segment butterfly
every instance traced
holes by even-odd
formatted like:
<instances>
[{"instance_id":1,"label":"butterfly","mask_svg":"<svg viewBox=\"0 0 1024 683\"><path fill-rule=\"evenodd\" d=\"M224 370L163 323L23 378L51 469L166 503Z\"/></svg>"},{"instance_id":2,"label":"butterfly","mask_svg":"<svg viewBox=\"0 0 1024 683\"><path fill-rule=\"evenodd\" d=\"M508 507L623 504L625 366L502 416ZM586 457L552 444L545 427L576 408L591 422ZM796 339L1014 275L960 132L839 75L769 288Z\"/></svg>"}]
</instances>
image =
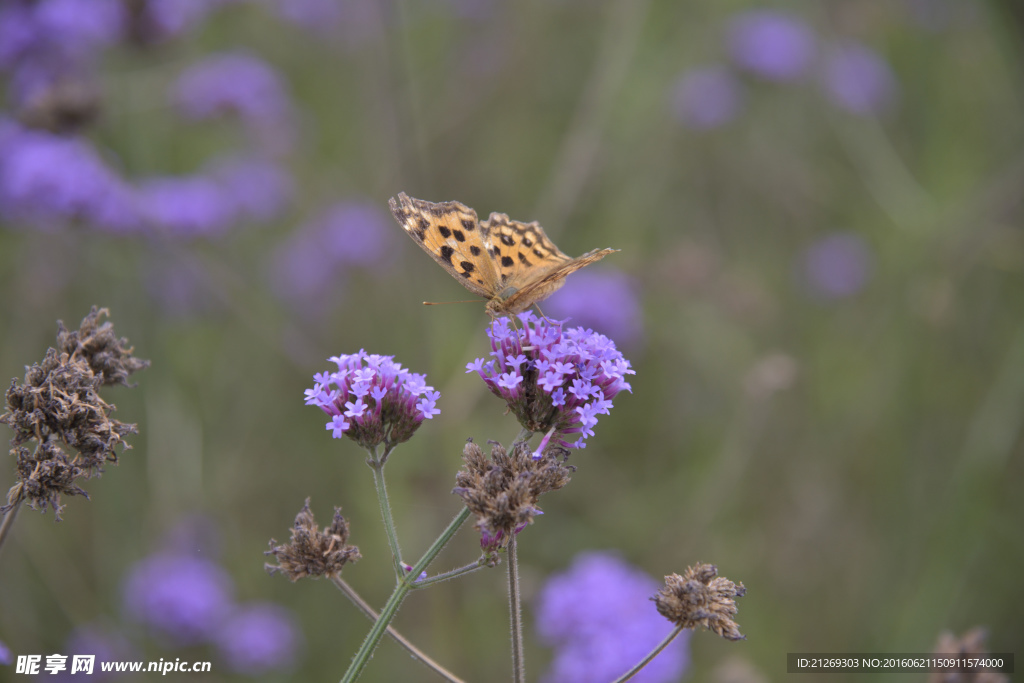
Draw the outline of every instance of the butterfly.
<instances>
[{"instance_id":1,"label":"butterfly","mask_svg":"<svg viewBox=\"0 0 1024 683\"><path fill-rule=\"evenodd\" d=\"M391 212L402 227L431 257L470 291L487 299L486 310L493 317L519 313L554 293L563 285L568 275L618 250L609 248L592 250L576 258L569 257L550 240L537 222L525 223L512 220L505 214L493 213L482 223L473 209L454 201L435 203L412 198L401 193L388 201Z\"/></svg>"}]
</instances>

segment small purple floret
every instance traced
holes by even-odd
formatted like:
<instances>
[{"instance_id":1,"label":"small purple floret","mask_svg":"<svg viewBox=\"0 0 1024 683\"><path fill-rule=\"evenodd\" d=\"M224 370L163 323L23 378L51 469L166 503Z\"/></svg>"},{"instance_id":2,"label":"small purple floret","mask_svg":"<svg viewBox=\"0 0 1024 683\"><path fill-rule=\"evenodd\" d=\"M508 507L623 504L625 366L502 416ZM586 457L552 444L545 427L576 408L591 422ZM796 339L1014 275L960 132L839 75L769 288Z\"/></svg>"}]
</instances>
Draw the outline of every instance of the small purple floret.
<instances>
[{"instance_id":1,"label":"small purple floret","mask_svg":"<svg viewBox=\"0 0 1024 683\"><path fill-rule=\"evenodd\" d=\"M336 438L348 436L367 448L373 448L382 443L393 445L408 440L424 420L440 413L435 404L441 395L426 383L425 376L410 372L394 361L393 357L368 354L362 350L356 354L336 356L328 359L338 365L338 371L331 373L317 373L315 386L305 391L305 404L316 406L332 417L325 427Z\"/></svg>"},{"instance_id":2,"label":"small purple floret","mask_svg":"<svg viewBox=\"0 0 1024 683\"><path fill-rule=\"evenodd\" d=\"M529 311L518 315L524 327L515 330L507 317L492 321L487 333L491 341L493 359L486 362L481 358L467 365L467 372L477 372L492 393L506 401L521 423L533 431L547 431L554 427L554 441L564 447L582 448L596 421L593 415L598 412L606 414L614 397L622 390L632 391L625 377L635 373L611 340L604 335L580 327L564 330L562 324L539 319ZM563 437L580 435L571 443ZM511 372L501 372L508 367L517 368Z\"/></svg>"}]
</instances>

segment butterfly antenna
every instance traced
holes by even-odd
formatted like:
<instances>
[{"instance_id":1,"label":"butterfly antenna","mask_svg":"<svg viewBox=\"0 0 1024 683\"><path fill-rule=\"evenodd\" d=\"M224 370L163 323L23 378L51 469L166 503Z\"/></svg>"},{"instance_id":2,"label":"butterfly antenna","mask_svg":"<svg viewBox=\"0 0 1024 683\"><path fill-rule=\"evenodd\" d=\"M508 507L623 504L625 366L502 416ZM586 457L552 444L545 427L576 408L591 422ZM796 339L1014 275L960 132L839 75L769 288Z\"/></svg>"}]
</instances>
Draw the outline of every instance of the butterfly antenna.
<instances>
[{"instance_id":1,"label":"butterfly antenna","mask_svg":"<svg viewBox=\"0 0 1024 683\"><path fill-rule=\"evenodd\" d=\"M441 305L457 303L478 303L484 300L477 299L472 300L465 300L442 302L431 302L425 301L421 303L426 306L433 305Z\"/></svg>"}]
</instances>

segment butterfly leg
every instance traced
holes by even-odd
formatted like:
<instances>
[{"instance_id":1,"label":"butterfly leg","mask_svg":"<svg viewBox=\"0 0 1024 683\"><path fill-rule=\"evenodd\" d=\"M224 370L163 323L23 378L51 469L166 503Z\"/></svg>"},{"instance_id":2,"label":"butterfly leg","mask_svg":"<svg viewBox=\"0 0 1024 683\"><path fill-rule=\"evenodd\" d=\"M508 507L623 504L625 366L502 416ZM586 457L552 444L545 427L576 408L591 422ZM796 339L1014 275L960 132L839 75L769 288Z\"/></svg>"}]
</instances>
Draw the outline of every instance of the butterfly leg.
<instances>
[{"instance_id":1,"label":"butterfly leg","mask_svg":"<svg viewBox=\"0 0 1024 683\"><path fill-rule=\"evenodd\" d=\"M539 304L535 302L533 305L536 309L541 318L546 321L553 324L557 322L547 317L540 308Z\"/></svg>"}]
</instances>

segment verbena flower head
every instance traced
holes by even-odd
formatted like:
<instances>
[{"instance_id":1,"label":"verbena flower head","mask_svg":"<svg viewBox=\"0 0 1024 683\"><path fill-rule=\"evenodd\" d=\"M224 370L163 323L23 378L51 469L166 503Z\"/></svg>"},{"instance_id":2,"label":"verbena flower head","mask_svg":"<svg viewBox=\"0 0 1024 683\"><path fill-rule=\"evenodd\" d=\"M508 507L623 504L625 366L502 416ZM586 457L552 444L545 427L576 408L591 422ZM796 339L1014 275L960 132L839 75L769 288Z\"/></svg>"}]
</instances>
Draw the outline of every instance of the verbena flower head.
<instances>
[{"instance_id":1,"label":"verbena flower head","mask_svg":"<svg viewBox=\"0 0 1024 683\"><path fill-rule=\"evenodd\" d=\"M12 664L14 660L13 654L8 646L2 641L0 641L0 665L6 666Z\"/></svg>"},{"instance_id":2,"label":"verbena flower head","mask_svg":"<svg viewBox=\"0 0 1024 683\"><path fill-rule=\"evenodd\" d=\"M554 683L593 683L612 679L624 673L654 648L672 629L650 604L650 597L659 587L655 580L614 554L605 552L580 553L566 571L549 579L539 595L536 611L537 629L543 640L557 649L550 668L542 680ZM666 683L679 680L688 664L687 639L682 635L674 640L632 680L644 683Z\"/></svg>"},{"instance_id":3,"label":"verbena flower head","mask_svg":"<svg viewBox=\"0 0 1024 683\"><path fill-rule=\"evenodd\" d=\"M863 238L852 232L836 232L823 237L808 247L803 256L803 274L812 293L819 298L827 300L837 300L855 295L865 287L870 277L873 261L871 250Z\"/></svg>"},{"instance_id":4,"label":"verbena flower head","mask_svg":"<svg viewBox=\"0 0 1024 683\"><path fill-rule=\"evenodd\" d=\"M302 638L300 631L291 613L283 607L270 603L254 603L239 607L221 626L215 642L226 665L231 671L250 676L262 675L272 671L289 669L294 665Z\"/></svg>"},{"instance_id":5,"label":"verbena flower head","mask_svg":"<svg viewBox=\"0 0 1024 683\"><path fill-rule=\"evenodd\" d=\"M493 442L490 460L484 456L481 448L470 440L465 446L463 454L464 468L457 473L454 493L462 498L466 506L477 518L476 528L481 532L481 546L486 553L506 547L511 538L532 522L534 517L543 513L536 503L541 494L563 488L569 481L572 468L551 455L537 459L533 458L524 442L517 442L509 453L498 442Z\"/></svg>"},{"instance_id":6,"label":"verbena flower head","mask_svg":"<svg viewBox=\"0 0 1024 683\"><path fill-rule=\"evenodd\" d=\"M720 127L732 121L740 111L743 103L742 87L738 79L731 70L721 64L690 69L677 82L672 92L671 107L674 117L685 126L697 130L706 130ZM594 297L594 301L599 301L600 297Z\"/></svg>"},{"instance_id":7,"label":"verbena flower head","mask_svg":"<svg viewBox=\"0 0 1024 683\"><path fill-rule=\"evenodd\" d=\"M265 554L274 556L279 565L264 564L269 574L282 573L293 582L305 577L334 576L340 573L346 563L358 561L361 557L358 547L348 544L349 527L340 510L336 506L332 524L321 531L310 508L310 499L307 498L291 529L290 543L278 545L276 540L270 539L270 549Z\"/></svg>"},{"instance_id":8,"label":"verbena flower head","mask_svg":"<svg viewBox=\"0 0 1024 683\"><path fill-rule=\"evenodd\" d=\"M345 354L328 359L338 364L338 371L314 375L315 386L306 390L306 404L318 406L332 418L326 427L336 439L346 435L365 448L371 449L383 443L387 448L408 440L424 421L440 413L435 404L441 394L427 384L425 375L410 372L394 361L393 357L367 353L362 350L355 354Z\"/></svg>"},{"instance_id":9,"label":"verbena flower head","mask_svg":"<svg viewBox=\"0 0 1024 683\"><path fill-rule=\"evenodd\" d=\"M131 617L177 645L190 645L210 641L229 612L231 605L232 582L226 572L217 564L206 559L176 554L160 553L146 558L133 567L125 581L124 598L127 611Z\"/></svg>"},{"instance_id":10,"label":"verbena flower head","mask_svg":"<svg viewBox=\"0 0 1024 683\"><path fill-rule=\"evenodd\" d=\"M597 330L612 337L625 345L638 341L643 333L642 313L634 285L629 276L621 271L604 269L591 272L587 270L576 274L545 303L545 311L555 318L570 318L577 324Z\"/></svg>"},{"instance_id":11,"label":"verbena flower head","mask_svg":"<svg viewBox=\"0 0 1024 683\"><path fill-rule=\"evenodd\" d=\"M717 574L717 569L714 565L698 564L687 569L684 575L674 574L665 577L665 584L652 599L655 603L659 613L678 626L691 629L701 626L728 640L745 640L733 618L737 612L735 598L745 596L746 590L742 583L737 584Z\"/></svg>"},{"instance_id":12,"label":"verbena flower head","mask_svg":"<svg viewBox=\"0 0 1024 683\"><path fill-rule=\"evenodd\" d=\"M82 138L58 136L44 131L26 129L14 124L0 123L0 216L44 225L76 220L114 230L127 230L138 224L138 218L130 188L104 161L93 146Z\"/></svg>"},{"instance_id":13,"label":"verbena flower head","mask_svg":"<svg viewBox=\"0 0 1024 683\"><path fill-rule=\"evenodd\" d=\"M71 331L58 321L57 349L50 348L42 361L27 368L23 383L14 379L5 396L5 410L0 416L0 422L14 430L11 453L16 457L17 483L8 491L7 506L0 506L1 514L21 500L26 500L31 508L45 511L49 505L60 520L62 495L88 495L75 483L78 478L98 477L106 463L118 461L117 447L129 448L124 437L137 432L136 425L123 423L109 416L115 407L103 401L98 392L104 385L125 384L129 375L148 366L149 362L134 357L126 339L116 337L111 323L100 323L101 317L110 314L107 310L94 308L82 322L79 330ZM35 440L38 446L32 451L23 445ZM70 457L65 449L75 450L78 454Z\"/></svg>"},{"instance_id":14,"label":"verbena flower head","mask_svg":"<svg viewBox=\"0 0 1024 683\"><path fill-rule=\"evenodd\" d=\"M221 114L232 113L240 116L243 120L279 122L288 114L290 105L284 84L276 72L266 62L249 53L240 52L215 55L193 66L182 75L177 83L176 94L177 103L185 114L196 119L202 119Z\"/></svg>"},{"instance_id":15,"label":"verbena flower head","mask_svg":"<svg viewBox=\"0 0 1024 683\"><path fill-rule=\"evenodd\" d=\"M622 390L632 391L625 375L635 374L612 340L601 334L580 327L564 330L561 323L541 320L528 311L517 315L523 327L515 330L506 316L492 321L487 332L492 347L491 360L480 358L467 365L467 372L476 371L493 394L505 400L523 427L535 432L553 431L552 442L563 447L584 448L587 436L591 436L599 414L609 414L613 398Z\"/></svg>"},{"instance_id":16,"label":"verbena flower head","mask_svg":"<svg viewBox=\"0 0 1024 683\"><path fill-rule=\"evenodd\" d=\"M770 10L751 10L739 14L733 18L728 27L728 44L731 57L736 65L763 78L778 81L790 81L802 77L811 65L816 47L814 34L807 24L798 16L787 12Z\"/></svg>"},{"instance_id":17,"label":"verbena flower head","mask_svg":"<svg viewBox=\"0 0 1024 683\"><path fill-rule=\"evenodd\" d=\"M895 101L898 89L897 81L887 61L878 53L866 45L851 42L834 47L828 51L822 75L824 89L830 101L838 107L857 115L869 115L881 113Z\"/></svg>"}]
</instances>

